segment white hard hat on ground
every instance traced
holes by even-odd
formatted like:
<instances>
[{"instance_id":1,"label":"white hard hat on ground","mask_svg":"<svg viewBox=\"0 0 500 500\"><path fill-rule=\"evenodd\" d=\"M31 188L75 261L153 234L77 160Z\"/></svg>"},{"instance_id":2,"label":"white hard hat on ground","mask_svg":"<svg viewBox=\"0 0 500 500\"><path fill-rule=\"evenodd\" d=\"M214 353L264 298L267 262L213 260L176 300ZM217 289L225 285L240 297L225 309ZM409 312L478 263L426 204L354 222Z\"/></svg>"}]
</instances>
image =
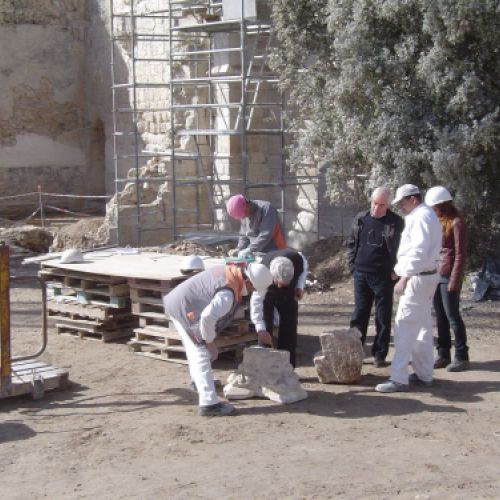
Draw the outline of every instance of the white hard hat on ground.
<instances>
[{"instance_id":1,"label":"white hard hat on ground","mask_svg":"<svg viewBox=\"0 0 500 500\"><path fill-rule=\"evenodd\" d=\"M203 271L205 268L203 261L199 256L195 255L191 255L185 257L182 262L180 268L181 273L188 274L199 271Z\"/></svg>"},{"instance_id":2,"label":"white hard hat on ground","mask_svg":"<svg viewBox=\"0 0 500 500\"><path fill-rule=\"evenodd\" d=\"M63 252L60 258L60 263L66 264L71 263L80 263L84 262L83 255L82 253L79 249L73 248L69 249L68 249Z\"/></svg>"},{"instance_id":3,"label":"white hard hat on ground","mask_svg":"<svg viewBox=\"0 0 500 500\"><path fill-rule=\"evenodd\" d=\"M425 196L425 202L428 206L432 206L443 203L448 201L452 201L452 196L446 188L442 186L435 186L430 188L427 192Z\"/></svg>"},{"instance_id":4,"label":"white hard hat on ground","mask_svg":"<svg viewBox=\"0 0 500 500\"><path fill-rule=\"evenodd\" d=\"M270 270L273 280L286 284L288 284L292 281L294 274L294 269L293 262L288 258L283 256L279 256L274 258L271 262L270 266Z\"/></svg>"},{"instance_id":5,"label":"white hard hat on ground","mask_svg":"<svg viewBox=\"0 0 500 500\"><path fill-rule=\"evenodd\" d=\"M406 184L399 187L396 192L396 195L393 201L392 200L392 205L397 205L402 199L407 197L410 196L420 194L420 189L416 186L412 184Z\"/></svg>"},{"instance_id":6,"label":"white hard hat on ground","mask_svg":"<svg viewBox=\"0 0 500 500\"><path fill-rule=\"evenodd\" d=\"M253 286L259 293L264 291L273 283L273 279L270 271L265 265L258 263L252 263L247 266L246 273L251 282Z\"/></svg>"}]
</instances>

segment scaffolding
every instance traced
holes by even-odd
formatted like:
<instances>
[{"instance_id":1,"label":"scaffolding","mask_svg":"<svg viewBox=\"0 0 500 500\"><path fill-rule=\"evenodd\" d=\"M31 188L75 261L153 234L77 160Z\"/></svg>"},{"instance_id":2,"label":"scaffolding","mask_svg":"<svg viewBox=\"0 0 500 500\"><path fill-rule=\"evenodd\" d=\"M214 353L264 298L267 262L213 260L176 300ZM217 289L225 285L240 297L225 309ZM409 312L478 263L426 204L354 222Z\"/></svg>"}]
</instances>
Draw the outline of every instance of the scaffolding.
<instances>
[{"instance_id":1,"label":"scaffolding","mask_svg":"<svg viewBox=\"0 0 500 500\"><path fill-rule=\"evenodd\" d=\"M240 192L253 199L267 199L276 206L286 227L285 213L287 187L313 182L309 176L288 175L284 155L285 143L284 100L278 77L270 68L269 59L276 42L270 21L269 2L256 0L141 0L127 0L127 10L117 8L118 0L111 0L113 132L117 230L119 239L120 218L135 226L136 242L139 246L147 238L144 233L167 234L170 240L181 237L185 232L228 229L223 201L231 195ZM120 194L126 188L135 204L120 208ZM144 193L148 190L157 196L153 204ZM142 164L149 159L149 169ZM152 209L157 215L149 217Z\"/></svg>"}]
</instances>

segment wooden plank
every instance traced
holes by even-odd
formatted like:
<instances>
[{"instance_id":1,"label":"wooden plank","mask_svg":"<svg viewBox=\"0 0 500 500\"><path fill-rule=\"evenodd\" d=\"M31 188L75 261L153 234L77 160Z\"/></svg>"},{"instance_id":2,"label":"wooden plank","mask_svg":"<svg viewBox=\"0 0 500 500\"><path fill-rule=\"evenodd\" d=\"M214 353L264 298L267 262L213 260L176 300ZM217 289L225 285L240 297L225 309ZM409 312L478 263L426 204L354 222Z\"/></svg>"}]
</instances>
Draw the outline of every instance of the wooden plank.
<instances>
[{"instance_id":1,"label":"wooden plank","mask_svg":"<svg viewBox=\"0 0 500 500\"><path fill-rule=\"evenodd\" d=\"M71 279L78 280L88 280L101 283L112 284L117 284L126 283L126 278L119 275L99 274L95 274L91 272L73 270L54 267L45 267L38 273L45 278L54 278L59 277L59 279L71 281Z\"/></svg>"},{"instance_id":2,"label":"wooden plank","mask_svg":"<svg viewBox=\"0 0 500 500\"><path fill-rule=\"evenodd\" d=\"M129 278L128 281L130 288L162 292L167 293L173 289L176 286L187 279L187 277L177 277L169 279L155 279L133 278Z\"/></svg>"},{"instance_id":3,"label":"wooden plank","mask_svg":"<svg viewBox=\"0 0 500 500\"><path fill-rule=\"evenodd\" d=\"M247 343L257 341L257 334L254 332L250 332L241 335L217 337L214 342L217 347L222 347L235 346L242 345Z\"/></svg>"},{"instance_id":4,"label":"wooden plank","mask_svg":"<svg viewBox=\"0 0 500 500\"><path fill-rule=\"evenodd\" d=\"M104 296L101 298L96 298L95 295L87 291L78 291L76 296L79 303L85 304L104 305L111 308L123 308L127 306L129 302L128 297L120 297Z\"/></svg>"},{"instance_id":5,"label":"wooden plank","mask_svg":"<svg viewBox=\"0 0 500 500\"><path fill-rule=\"evenodd\" d=\"M75 314L84 317L102 320L108 319L114 315L118 310L113 310L108 307L90 304L84 305L80 304L75 301L69 302L60 302L53 300L47 300L47 309L51 312L56 312L66 314Z\"/></svg>"},{"instance_id":6,"label":"wooden plank","mask_svg":"<svg viewBox=\"0 0 500 500\"><path fill-rule=\"evenodd\" d=\"M250 331L250 322L247 320L235 320L227 327L218 334L221 335L230 335L246 333Z\"/></svg>"},{"instance_id":7,"label":"wooden plank","mask_svg":"<svg viewBox=\"0 0 500 500\"><path fill-rule=\"evenodd\" d=\"M134 328L137 324L133 317L129 318L123 318L120 320L114 320L103 323L98 321L75 319L58 316L50 318L56 322L56 326L61 327L65 327L77 329L88 332L95 333L106 333L107 331L125 328Z\"/></svg>"},{"instance_id":8,"label":"wooden plank","mask_svg":"<svg viewBox=\"0 0 500 500\"><path fill-rule=\"evenodd\" d=\"M156 338L177 340L180 342L179 335L174 331L168 329L160 330L155 330L151 328L134 328L134 332L138 340L145 337L152 337Z\"/></svg>"},{"instance_id":9,"label":"wooden plank","mask_svg":"<svg viewBox=\"0 0 500 500\"><path fill-rule=\"evenodd\" d=\"M154 311L137 313L133 311L132 312L133 314L138 316L141 318L160 321L165 320L163 321L168 321L168 316L163 312L152 312Z\"/></svg>"},{"instance_id":10,"label":"wooden plank","mask_svg":"<svg viewBox=\"0 0 500 500\"><path fill-rule=\"evenodd\" d=\"M160 292L146 291L132 288L130 291L130 297L133 303L139 303L152 304L159 305L163 305L162 297Z\"/></svg>"},{"instance_id":11,"label":"wooden plank","mask_svg":"<svg viewBox=\"0 0 500 500\"><path fill-rule=\"evenodd\" d=\"M135 316L139 318L139 326L143 328L150 326L168 327L170 323L168 319L167 319L164 314L163 317L159 318L155 317L139 316Z\"/></svg>"},{"instance_id":12,"label":"wooden plank","mask_svg":"<svg viewBox=\"0 0 500 500\"><path fill-rule=\"evenodd\" d=\"M173 354L169 355L166 353L155 351L149 352L141 351L137 351L133 353L135 354L154 359L180 364L187 365L188 363L186 359L182 357L175 357Z\"/></svg>"},{"instance_id":13,"label":"wooden plank","mask_svg":"<svg viewBox=\"0 0 500 500\"><path fill-rule=\"evenodd\" d=\"M41 381L43 392L55 389L61 389L66 387L68 383L68 374L67 370L57 368L35 359L19 361L12 362L12 383L9 394L3 397L11 397L20 396L33 393L33 374Z\"/></svg>"},{"instance_id":14,"label":"wooden plank","mask_svg":"<svg viewBox=\"0 0 500 500\"><path fill-rule=\"evenodd\" d=\"M128 297L130 291L128 283L112 284L105 284L97 283L93 281L85 280L81 280L81 290L89 292L95 294L107 295L117 297Z\"/></svg>"},{"instance_id":15,"label":"wooden plank","mask_svg":"<svg viewBox=\"0 0 500 500\"><path fill-rule=\"evenodd\" d=\"M56 325L57 331L58 334L63 335L70 336L74 338L78 338L84 340L95 340L105 342L109 342L118 339L132 336L132 328L123 328L116 330L98 332L94 332L91 328L87 329L78 327L78 328L62 325Z\"/></svg>"},{"instance_id":16,"label":"wooden plank","mask_svg":"<svg viewBox=\"0 0 500 500\"><path fill-rule=\"evenodd\" d=\"M149 313L153 312L157 314L163 313L163 304L146 304L142 303L132 302L131 307L133 314L140 315L144 315L145 313Z\"/></svg>"}]
</instances>

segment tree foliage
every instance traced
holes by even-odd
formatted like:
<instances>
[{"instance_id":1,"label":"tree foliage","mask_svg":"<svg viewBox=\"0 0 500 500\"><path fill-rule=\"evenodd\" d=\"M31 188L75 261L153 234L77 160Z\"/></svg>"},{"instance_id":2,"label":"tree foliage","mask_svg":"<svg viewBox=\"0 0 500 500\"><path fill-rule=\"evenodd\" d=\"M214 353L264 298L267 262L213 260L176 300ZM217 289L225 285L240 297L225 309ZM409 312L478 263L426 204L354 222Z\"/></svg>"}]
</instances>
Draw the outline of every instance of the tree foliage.
<instances>
[{"instance_id":1,"label":"tree foliage","mask_svg":"<svg viewBox=\"0 0 500 500\"><path fill-rule=\"evenodd\" d=\"M280 72L283 86L288 90L293 111L288 123L295 139L290 150L290 163L295 166L326 159L330 165L327 173L329 193L332 200L339 202L357 201L377 185L395 186L410 182L425 188L439 183L448 187L466 216L476 242L499 233L500 208L497 179L500 175L500 0L273 0L273 21L281 44L273 62Z\"/></svg>"}]
</instances>

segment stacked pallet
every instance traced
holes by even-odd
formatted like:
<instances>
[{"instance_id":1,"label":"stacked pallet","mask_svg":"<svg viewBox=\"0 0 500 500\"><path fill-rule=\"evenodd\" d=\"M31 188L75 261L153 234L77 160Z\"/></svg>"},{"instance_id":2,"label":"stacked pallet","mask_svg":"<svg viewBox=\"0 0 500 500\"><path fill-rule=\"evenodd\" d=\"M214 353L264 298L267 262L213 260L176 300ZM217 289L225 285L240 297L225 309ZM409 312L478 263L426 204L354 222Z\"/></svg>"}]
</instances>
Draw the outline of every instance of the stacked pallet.
<instances>
[{"instance_id":1,"label":"stacked pallet","mask_svg":"<svg viewBox=\"0 0 500 500\"><path fill-rule=\"evenodd\" d=\"M133 329L137 324L137 319L132 313L130 308L129 287L125 278L91 274L71 270L56 268L46 268L39 272L41 276L46 282L48 291L47 310L49 320L55 327L58 334L64 334L87 339L95 339L106 342L121 338L130 337L133 333Z\"/></svg>"},{"instance_id":2,"label":"stacked pallet","mask_svg":"<svg viewBox=\"0 0 500 500\"><path fill-rule=\"evenodd\" d=\"M133 352L148 357L178 363L187 364L185 350L175 329L163 311L162 295L170 291L186 278L177 278L169 280L158 280L129 278L128 282L130 291L132 313L138 317L139 327L134 329L135 336L128 344ZM215 342L221 352L232 351L238 351L247 344L256 340L256 334L250 331L250 322L245 319L245 309L240 309L239 314L233 323L218 336Z\"/></svg>"},{"instance_id":3,"label":"stacked pallet","mask_svg":"<svg viewBox=\"0 0 500 500\"><path fill-rule=\"evenodd\" d=\"M184 350L177 334L164 313L162 299L162 295L170 291L186 278L178 277L164 280L129 278L128 282L129 286L132 312L138 319L139 325L134 331L135 336L128 344L132 351L143 356L182 363L186 363Z\"/></svg>"}]
</instances>

